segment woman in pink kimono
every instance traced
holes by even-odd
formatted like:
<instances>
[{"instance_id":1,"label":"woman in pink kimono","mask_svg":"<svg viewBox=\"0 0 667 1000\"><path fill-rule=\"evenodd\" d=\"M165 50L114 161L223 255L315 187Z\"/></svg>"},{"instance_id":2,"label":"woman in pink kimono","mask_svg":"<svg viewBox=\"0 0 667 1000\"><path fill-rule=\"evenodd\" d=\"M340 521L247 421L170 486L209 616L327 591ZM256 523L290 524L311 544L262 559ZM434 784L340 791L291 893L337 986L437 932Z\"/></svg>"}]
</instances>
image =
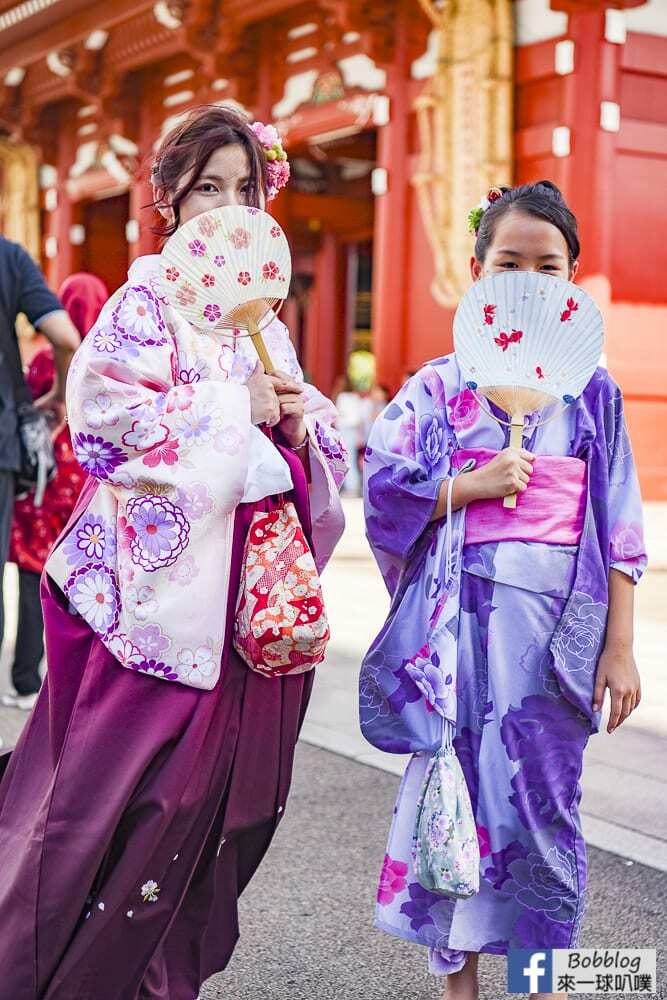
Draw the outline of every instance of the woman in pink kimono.
<instances>
[{"instance_id":1,"label":"woman in pink kimono","mask_svg":"<svg viewBox=\"0 0 667 1000\"><path fill-rule=\"evenodd\" d=\"M156 254L134 261L125 284L108 302L75 358L68 382L68 413L75 454L89 477L71 521L48 560L42 587L49 672L33 714L12 756L0 787L0 1000L194 1000L204 979L226 966L238 936L237 899L257 867L285 810L296 740L311 690L313 672L274 679L250 671L231 647L231 633L246 536L256 503L279 492L293 500L321 569L344 527L337 489L346 472L346 458L335 429L335 409L318 391L305 385L284 324L275 320L265 335L280 372L269 379L260 367L249 339L198 333L166 303ZM166 220L166 233L208 209L235 204L263 207L289 176L285 161L271 165L265 154L279 139L272 127L250 126L230 108L210 107L195 112L163 140L153 170L157 205ZM272 425L275 446L258 426Z\"/></svg>"}]
</instances>

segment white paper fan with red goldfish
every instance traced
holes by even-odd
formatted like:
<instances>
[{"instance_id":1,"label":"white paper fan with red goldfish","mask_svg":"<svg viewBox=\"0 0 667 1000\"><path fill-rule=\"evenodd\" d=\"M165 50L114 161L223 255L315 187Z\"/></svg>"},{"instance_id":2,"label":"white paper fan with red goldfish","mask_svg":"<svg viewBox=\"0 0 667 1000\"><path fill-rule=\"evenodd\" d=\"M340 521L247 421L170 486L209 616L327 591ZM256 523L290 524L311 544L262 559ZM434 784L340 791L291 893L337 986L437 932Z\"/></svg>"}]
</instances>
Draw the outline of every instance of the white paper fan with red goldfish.
<instances>
[{"instance_id":1,"label":"white paper fan with red goldfish","mask_svg":"<svg viewBox=\"0 0 667 1000\"><path fill-rule=\"evenodd\" d=\"M457 359L467 386L483 395L509 415L512 428L510 447L521 447L525 416L559 402L565 405L573 404L589 382L599 362L603 346L603 320L597 305L583 289L567 281L537 272L512 271L488 276L473 284L459 304L454 318L454 343Z\"/></svg>"},{"instance_id":2,"label":"white paper fan with red goldfish","mask_svg":"<svg viewBox=\"0 0 667 1000\"><path fill-rule=\"evenodd\" d=\"M166 243L161 254L161 271L167 297L174 308L198 330L207 331L241 328L250 334L267 371L273 367L261 337L261 328L272 319L276 308L288 294L291 275L291 253L285 234L276 220L261 210L244 206L227 206L198 215L180 227Z\"/></svg>"}]
</instances>

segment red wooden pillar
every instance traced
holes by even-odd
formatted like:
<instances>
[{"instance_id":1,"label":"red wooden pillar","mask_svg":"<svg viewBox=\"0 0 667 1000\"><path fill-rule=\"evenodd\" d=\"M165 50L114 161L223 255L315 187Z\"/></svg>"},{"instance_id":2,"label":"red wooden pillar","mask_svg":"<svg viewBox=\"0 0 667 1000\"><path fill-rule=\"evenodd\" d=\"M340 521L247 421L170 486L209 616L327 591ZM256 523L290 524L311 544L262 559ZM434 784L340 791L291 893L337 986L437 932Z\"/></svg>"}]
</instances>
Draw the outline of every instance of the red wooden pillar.
<instances>
[{"instance_id":1,"label":"red wooden pillar","mask_svg":"<svg viewBox=\"0 0 667 1000\"><path fill-rule=\"evenodd\" d=\"M297 304L294 298L290 298L285 301L280 312L279 317L282 322L287 326L292 342L296 346L297 327L298 319L298 309Z\"/></svg>"},{"instance_id":2,"label":"red wooden pillar","mask_svg":"<svg viewBox=\"0 0 667 1000\"><path fill-rule=\"evenodd\" d=\"M269 23L263 22L259 26L260 35L258 45L259 55L258 64L256 68L256 96L253 103L255 119L266 123L272 122L272 107L281 95L275 92L274 84L278 82L276 75L273 71L275 38Z\"/></svg>"},{"instance_id":3,"label":"red wooden pillar","mask_svg":"<svg viewBox=\"0 0 667 1000\"><path fill-rule=\"evenodd\" d=\"M72 243L72 227L82 222L82 210L80 205L72 201L67 188L70 167L74 163L76 148L76 134L63 120L66 115L60 114L60 126L58 130L58 148L56 169L58 174L57 189L57 208L47 215L45 230L45 246L53 256L47 256L45 270L48 283L56 291L66 278L81 267L81 247Z\"/></svg>"},{"instance_id":4,"label":"red wooden pillar","mask_svg":"<svg viewBox=\"0 0 667 1000\"><path fill-rule=\"evenodd\" d=\"M551 0L551 8L568 13L568 36L574 43L574 72L563 77L562 121L571 131L572 152L567 161L565 194L578 219L582 238L582 267L586 278L602 276L609 281L611 270L613 199L620 193L613 190L614 164L619 130L613 130L613 105L620 107L620 98L622 45L607 40L605 36L606 9L637 7L643 0ZM603 113L603 104L607 104L606 114Z\"/></svg>"},{"instance_id":5,"label":"red wooden pillar","mask_svg":"<svg viewBox=\"0 0 667 1000\"><path fill-rule=\"evenodd\" d=\"M405 362L404 338L407 294L408 218L409 153L408 138L410 108L409 103L409 65L407 13L403 5L397 15L394 58L387 68L387 93L390 99L390 121L378 129L377 167L387 172L387 191L376 196L373 257L372 307L373 311L373 349L376 356L377 380L394 388L399 385Z\"/></svg>"},{"instance_id":6,"label":"red wooden pillar","mask_svg":"<svg viewBox=\"0 0 667 1000\"><path fill-rule=\"evenodd\" d=\"M601 0L583 5L575 0L555 0L551 6L569 14L568 36L574 43L574 72L563 78L562 103L563 124L570 128L572 151L565 165L566 197L578 219L582 240L582 265L587 277L601 275L608 276L610 272L611 220L609 205L612 195L613 162L616 133L602 130L600 122L602 101L618 103L617 64L619 46L605 41L605 1Z\"/></svg>"},{"instance_id":7,"label":"red wooden pillar","mask_svg":"<svg viewBox=\"0 0 667 1000\"><path fill-rule=\"evenodd\" d=\"M335 233L328 232L323 234L321 247L316 256L314 279L307 316L305 354L301 364L311 380L325 393L329 393L337 375L342 368L341 347L345 343L341 334L345 321L345 305L343 259L344 255Z\"/></svg>"},{"instance_id":8,"label":"red wooden pillar","mask_svg":"<svg viewBox=\"0 0 667 1000\"><path fill-rule=\"evenodd\" d=\"M128 239L128 257L130 263L140 256L154 253L158 251L159 237L152 232L153 227L159 224L160 216L152 209L153 197L152 186L146 172L143 168L133 178L129 191L129 211L130 227L127 234L131 237L135 234L135 222L138 226L137 239Z\"/></svg>"},{"instance_id":9,"label":"red wooden pillar","mask_svg":"<svg viewBox=\"0 0 667 1000\"><path fill-rule=\"evenodd\" d=\"M601 306L605 320L605 350L610 373L619 381L625 397L625 407L642 487L648 497L667 497L667 451L663 429L667 409L661 332L665 321L660 307L637 281L634 287L619 265L618 244L621 240L628 260L644 251L644 234L630 212L619 210L620 203L639 204L646 220L646 191L638 188L646 181L638 171L637 179L619 170L630 149L637 152L627 134L637 110L624 121L622 101L628 101L628 71L624 66L626 41L612 42L606 38L606 7L625 8L638 6L639 0L551 0L551 7L568 13L568 36L574 43L574 72L563 78L562 114L571 131L572 152L567 161L565 194L578 219L582 243L581 282ZM652 137L641 151L646 158L661 148L651 145ZM662 190L656 182L656 205L660 205Z\"/></svg>"},{"instance_id":10,"label":"red wooden pillar","mask_svg":"<svg viewBox=\"0 0 667 1000\"><path fill-rule=\"evenodd\" d=\"M151 81L149 77L141 88L141 104L139 112L138 145L138 166L131 184L129 194L129 204L130 236L134 235L131 230L138 228L137 238L128 242L128 257L130 263L139 256L157 252L159 245L159 237L152 231L160 222L160 216L153 207L154 198L150 175L152 163L153 145L155 137L150 105Z\"/></svg>"}]
</instances>

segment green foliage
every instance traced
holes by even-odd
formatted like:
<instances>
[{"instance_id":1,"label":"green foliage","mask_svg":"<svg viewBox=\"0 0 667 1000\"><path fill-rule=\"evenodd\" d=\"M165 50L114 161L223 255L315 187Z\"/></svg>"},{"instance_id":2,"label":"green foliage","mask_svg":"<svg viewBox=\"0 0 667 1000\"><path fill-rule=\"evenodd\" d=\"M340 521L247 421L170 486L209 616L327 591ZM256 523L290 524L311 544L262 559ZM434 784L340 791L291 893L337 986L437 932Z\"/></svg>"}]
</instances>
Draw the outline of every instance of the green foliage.
<instances>
[{"instance_id":1,"label":"green foliage","mask_svg":"<svg viewBox=\"0 0 667 1000\"><path fill-rule=\"evenodd\" d=\"M484 211L483 207L477 206L468 212L468 228L470 233L476 233L479 227Z\"/></svg>"}]
</instances>

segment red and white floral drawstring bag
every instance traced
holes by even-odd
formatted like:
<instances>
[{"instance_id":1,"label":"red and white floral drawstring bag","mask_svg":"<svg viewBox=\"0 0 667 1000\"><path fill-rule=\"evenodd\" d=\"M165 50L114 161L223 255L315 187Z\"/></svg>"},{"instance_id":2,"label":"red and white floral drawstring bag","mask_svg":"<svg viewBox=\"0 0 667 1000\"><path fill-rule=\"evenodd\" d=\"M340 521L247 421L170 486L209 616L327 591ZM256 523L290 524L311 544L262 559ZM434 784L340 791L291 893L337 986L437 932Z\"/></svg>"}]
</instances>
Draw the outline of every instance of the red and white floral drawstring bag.
<instances>
[{"instance_id":1,"label":"red and white floral drawstring bag","mask_svg":"<svg viewBox=\"0 0 667 1000\"><path fill-rule=\"evenodd\" d=\"M246 540L241 582L234 627L234 647L249 668L267 677L303 673L313 668L323 660L330 633L319 577L312 553L293 503L281 497L275 510L255 511Z\"/></svg>"}]
</instances>

